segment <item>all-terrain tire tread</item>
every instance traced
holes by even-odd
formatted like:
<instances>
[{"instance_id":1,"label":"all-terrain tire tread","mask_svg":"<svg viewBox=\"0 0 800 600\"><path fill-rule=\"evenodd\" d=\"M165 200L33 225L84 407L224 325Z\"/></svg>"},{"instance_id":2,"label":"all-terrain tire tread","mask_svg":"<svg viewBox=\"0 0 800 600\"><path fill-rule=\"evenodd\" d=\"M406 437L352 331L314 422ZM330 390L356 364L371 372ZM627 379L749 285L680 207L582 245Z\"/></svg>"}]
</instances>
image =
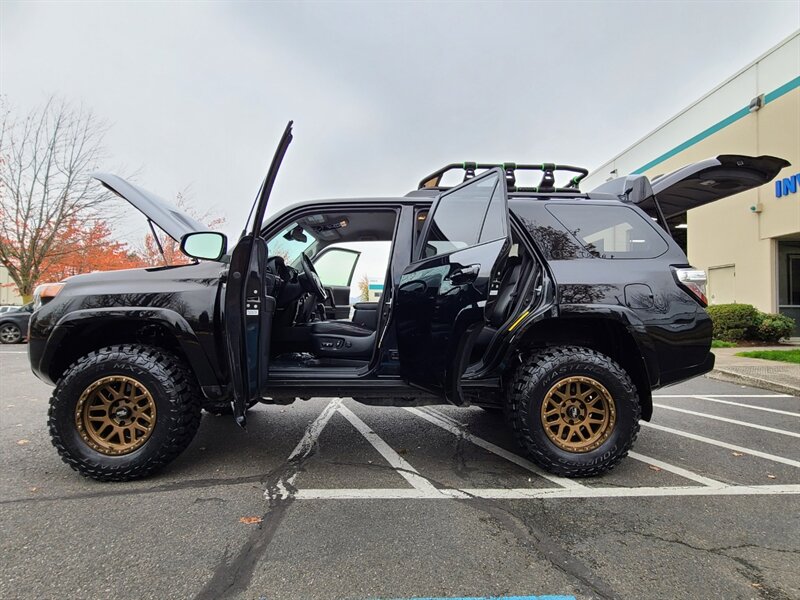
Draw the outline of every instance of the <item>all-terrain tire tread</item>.
<instances>
[{"instance_id":1,"label":"all-terrain tire tread","mask_svg":"<svg viewBox=\"0 0 800 600\"><path fill-rule=\"evenodd\" d=\"M201 394L195 378L184 362L176 356L160 348L137 344L122 344L105 347L91 352L83 356L70 365L58 382L50 399L48 422L52 443L65 463L84 476L100 481L128 481L148 476L173 460L190 444L198 429L201 415L200 402ZM61 391L85 369L97 363L115 359L132 361L155 376L160 371L164 372L159 382L173 392L170 396L174 422L166 441L159 449L140 464L118 468L103 466L94 461L73 456L65 446L55 419L55 409Z\"/></svg>"},{"instance_id":2,"label":"all-terrain tire tread","mask_svg":"<svg viewBox=\"0 0 800 600\"><path fill-rule=\"evenodd\" d=\"M641 410L635 385L625 370L609 357L589 348L577 346L560 346L546 348L529 355L513 376L507 401L506 415L519 445L527 451L534 462L551 473L570 478L598 476L611 470L627 455L638 435ZM560 363L576 358L600 365L613 372L625 390L632 404L634 423L632 434L626 440L622 440L622 445L608 461L589 466L568 466L554 460L544 452L534 440L531 434L530 420L539 416L530 414L530 403L526 401L529 389L549 372L558 367Z\"/></svg>"}]
</instances>

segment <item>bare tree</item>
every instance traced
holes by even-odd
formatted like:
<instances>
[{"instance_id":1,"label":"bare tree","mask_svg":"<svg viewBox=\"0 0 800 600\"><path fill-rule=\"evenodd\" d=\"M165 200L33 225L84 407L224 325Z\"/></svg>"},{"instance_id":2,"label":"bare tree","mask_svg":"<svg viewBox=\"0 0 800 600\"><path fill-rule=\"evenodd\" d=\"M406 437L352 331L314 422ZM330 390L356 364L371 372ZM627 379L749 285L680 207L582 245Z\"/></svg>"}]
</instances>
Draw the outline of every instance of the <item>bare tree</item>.
<instances>
[{"instance_id":1,"label":"bare tree","mask_svg":"<svg viewBox=\"0 0 800 600\"><path fill-rule=\"evenodd\" d=\"M47 262L69 251L60 234L68 223L92 218L99 203L110 196L100 185L93 184L90 174L103 158L103 138L107 128L89 111L53 97L23 118L16 119L7 106L1 106L0 125L0 263L7 268L25 301L29 300Z\"/></svg>"}]
</instances>

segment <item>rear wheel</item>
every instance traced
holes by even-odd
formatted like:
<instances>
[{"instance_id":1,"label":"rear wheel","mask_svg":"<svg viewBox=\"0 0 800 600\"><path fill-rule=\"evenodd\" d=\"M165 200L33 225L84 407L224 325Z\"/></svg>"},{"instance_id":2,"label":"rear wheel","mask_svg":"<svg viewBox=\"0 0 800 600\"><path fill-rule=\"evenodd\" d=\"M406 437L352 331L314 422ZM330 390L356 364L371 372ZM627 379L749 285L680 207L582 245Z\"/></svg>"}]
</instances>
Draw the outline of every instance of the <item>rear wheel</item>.
<instances>
[{"instance_id":1,"label":"rear wheel","mask_svg":"<svg viewBox=\"0 0 800 600\"><path fill-rule=\"evenodd\" d=\"M22 334L20 328L16 325L12 323L4 323L0 328L0 343L7 344L14 344L19 343L22 338Z\"/></svg>"},{"instance_id":2,"label":"rear wheel","mask_svg":"<svg viewBox=\"0 0 800 600\"><path fill-rule=\"evenodd\" d=\"M63 461L85 476L104 481L123 481L145 477L171 462L189 445L197 430L200 418L199 391L190 372L178 358L157 348L137 345L119 345L92 352L75 362L60 379L50 400L49 425L52 441Z\"/></svg>"},{"instance_id":3,"label":"rear wheel","mask_svg":"<svg viewBox=\"0 0 800 600\"><path fill-rule=\"evenodd\" d=\"M581 477L599 475L611 469L627 454L638 434L641 410L635 386L626 372L611 358L588 348L567 346L543 350L528 358L515 375L507 406L507 414L519 442L536 463L553 473L569 477Z\"/></svg>"}]
</instances>

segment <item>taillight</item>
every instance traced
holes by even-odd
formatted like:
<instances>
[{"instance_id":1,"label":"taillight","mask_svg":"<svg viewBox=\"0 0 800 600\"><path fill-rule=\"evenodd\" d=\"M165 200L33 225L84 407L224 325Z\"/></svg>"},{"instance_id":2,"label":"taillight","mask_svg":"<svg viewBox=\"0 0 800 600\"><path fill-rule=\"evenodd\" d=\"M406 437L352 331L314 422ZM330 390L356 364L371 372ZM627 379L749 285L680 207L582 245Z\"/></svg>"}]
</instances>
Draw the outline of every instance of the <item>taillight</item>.
<instances>
[{"instance_id":1,"label":"taillight","mask_svg":"<svg viewBox=\"0 0 800 600\"><path fill-rule=\"evenodd\" d=\"M34 310L36 310L57 296L63 287L65 283L48 283L46 284L42 284L37 287L34 292Z\"/></svg>"},{"instance_id":2,"label":"taillight","mask_svg":"<svg viewBox=\"0 0 800 600\"><path fill-rule=\"evenodd\" d=\"M707 277L705 271L696 269L686 268L673 268L674 273L679 285L684 289L704 307L708 306L708 301L706 295L706 289Z\"/></svg>"}]
</instances>

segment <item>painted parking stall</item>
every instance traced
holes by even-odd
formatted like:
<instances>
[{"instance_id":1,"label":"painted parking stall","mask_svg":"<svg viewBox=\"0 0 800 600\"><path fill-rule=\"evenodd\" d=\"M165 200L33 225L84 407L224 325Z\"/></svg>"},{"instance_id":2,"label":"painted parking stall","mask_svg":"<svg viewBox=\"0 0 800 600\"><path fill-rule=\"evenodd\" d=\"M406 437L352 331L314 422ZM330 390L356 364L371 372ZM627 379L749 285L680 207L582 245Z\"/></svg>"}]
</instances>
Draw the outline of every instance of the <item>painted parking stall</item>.
<instances>
[{"instance_id":1,"label":"painted parking stall","mask_svg":"<svg viewBox=\"0 0 800 600\"><path fill-rule=\"evenodd\" d=\"M633 461L646 465L651 471L669 473L683 481L677 485L587 485L582 481L599 481L567 479L547 473L515 451L474 434L458 416L461 411L439 407L413 407L401 409L412 420L420 419L452 438L454 444L468 443L481 449L499 461L507 461L529 472L532 480L546 480L547 486L531 485L523 487L460 487L442 486L413 466L413 458L405 458L367 423L376 411L339 398L330 400L306 432L301 445L310 454L332 413L340 413L352 426L352 435L361 436L375 449L389 467L407 482L407 487L374 488L369 487L304 488L301 479L291 481L292 492L283 484L279 485L280 494L302 500L364 500L368 499L397 500L542 499L704 496L771 495L800 494L800 482L785 483L766 479L762 485L749 482L730 482L733 474L727 473L717 479L691 467L671 462L666 451L660 456L631 451L627 460L627 467ZM760 414L777 415L793 420L800 419L800 413L747 404L748 394L726 395L723 399L708 395L671 395L655 397L656 410L676 412L700 421L708 419L738 428L743 427L774 436L800 437L796 432L760 424L754 420L747 421L669 405L670 400L678 398L696 399L752 411L756 420ZM682 429L644 422L642 437L647 437L650 429L669 434L674 440L688 439L717 448L723 448L738 456L746 455L800 469L800 461L747 446L700 435ZM789 396L775 394L758 397L781 399ZM393 415L394 426L403 429ZM272 492L268 489L265 494L268 498Z\"/></svg>"}]
</instances>

